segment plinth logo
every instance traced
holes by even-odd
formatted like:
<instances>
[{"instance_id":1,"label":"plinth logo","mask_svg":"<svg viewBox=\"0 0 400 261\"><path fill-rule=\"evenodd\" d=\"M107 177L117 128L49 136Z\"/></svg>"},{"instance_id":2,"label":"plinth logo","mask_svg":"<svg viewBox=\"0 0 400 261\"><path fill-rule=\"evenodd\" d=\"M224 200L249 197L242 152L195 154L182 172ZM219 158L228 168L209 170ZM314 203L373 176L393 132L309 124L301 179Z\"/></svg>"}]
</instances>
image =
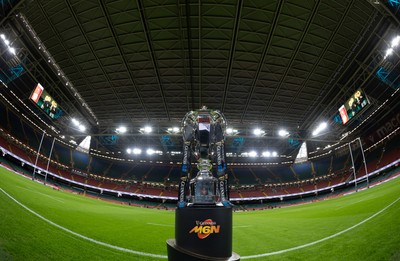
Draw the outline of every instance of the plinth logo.
<instances>
[{"instance_id":1,"label":"plinth logo","mask_svg":"<svg viewBox=\"0 0 400 261\"><path fill-rule=\"evenodd\" d=\"M220 225L217 225L212 219L208 219L204 221L196 221L196 226L191 229L189 233L197 233L198 238L200 239L204 239L213 233L219 233L220 231Z\"/></svg>"}]
</instances>

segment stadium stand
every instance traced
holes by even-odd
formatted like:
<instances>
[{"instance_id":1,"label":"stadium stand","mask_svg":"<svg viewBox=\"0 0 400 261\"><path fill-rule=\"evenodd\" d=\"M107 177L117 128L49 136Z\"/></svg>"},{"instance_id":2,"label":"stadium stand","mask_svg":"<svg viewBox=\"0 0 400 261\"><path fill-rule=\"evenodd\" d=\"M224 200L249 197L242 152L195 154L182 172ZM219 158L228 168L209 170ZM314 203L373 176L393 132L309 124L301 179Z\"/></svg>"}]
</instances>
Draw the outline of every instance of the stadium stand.
<instances>
[{"instance_id":1,"label":"stadium stand","mask_svg":"<svg viewBox=\"0 0 400 261\"><path fill-rule=\"evenodd\" d=\"M59 142L55 142L52 158L55 161L50 164L50 172L58 175L60 179L55 176L53 182L85 192L92 190L93 195L102 194L104 190L109 190L140 194L140 198L147 196L168 197L175 197L177 193L177 186L180 176L180 166L167 164L154 165L150 162L130 162L125 160L119 161L77 151ZM345 149L342 153L335 153L307 162L296 164L268 165L258 166L242 166L228 165L228 172L231 188L230 192L231 198L237 199L275 197L279 200L283 197L291 198L291 194L312 192L319 189L329 188L336 184L349 184L354 179L352 171L350 154ZM41 133L36 131L13 114L0 107L2 112L6 113L7 117L1 117L1 123L5 129L0 133L0 146L30 163L34 163ZM399 159L400 138L398 136L382 145L365 153L368 171L371 172L394 161ZM47 159L51 146L52 140L46 137L43 142L43 147L40 151L41 155L38 164L39 168L46 169ZM2 165L9 165L13 170L26 175L32 175L32 170L27 170L26 166L22 166L20 161L11 162L2 157L0 161ZM354 149L353 154L356 163L357 177L362 177L365 173L360 150ZM377 176L382 179L391 174L384 173ZM13 136L16 128L20 128L24 130ZM196 175L197 171L195 167L192 171L192 176ZM160 206L159 202L153 206ZM143 203L139 198L138 202Z\"/></svg>"},{"instance_id":2,"label":"stadium stand","mask_svg":"<svg viewBox=\"0 0 400 261\"><path fill-rule=\"evenodd\" d=\"M58 143L55 143L54 146L53 152L55 157L58 161L59 162L65 165L70 166L72 161L71 158L72 153L70 148L62 145Z\"/></svg>"}]
</instances>

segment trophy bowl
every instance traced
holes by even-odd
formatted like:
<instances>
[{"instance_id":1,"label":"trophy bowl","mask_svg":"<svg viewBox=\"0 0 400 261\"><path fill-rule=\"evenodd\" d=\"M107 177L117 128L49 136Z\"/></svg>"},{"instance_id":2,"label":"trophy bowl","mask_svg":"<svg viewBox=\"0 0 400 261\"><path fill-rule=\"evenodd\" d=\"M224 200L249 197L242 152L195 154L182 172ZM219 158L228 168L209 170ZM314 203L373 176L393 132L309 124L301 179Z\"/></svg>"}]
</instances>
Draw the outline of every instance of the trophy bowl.
<instances>
[{"instance_id":1,"label":"trophy bowl","mask_svg":"<svg viewBox=\"0 0 400 261\"><path fill-rule=\"evenodd\" d=\"M217 192L217 184L218 180L213 176L210 170L212 166L208 160L201 160L198 165L199 171L196 177L190 180L190 189L191 193L190 202L194 205L216 205L218 197Z\"/></svg>"}]
</instances>

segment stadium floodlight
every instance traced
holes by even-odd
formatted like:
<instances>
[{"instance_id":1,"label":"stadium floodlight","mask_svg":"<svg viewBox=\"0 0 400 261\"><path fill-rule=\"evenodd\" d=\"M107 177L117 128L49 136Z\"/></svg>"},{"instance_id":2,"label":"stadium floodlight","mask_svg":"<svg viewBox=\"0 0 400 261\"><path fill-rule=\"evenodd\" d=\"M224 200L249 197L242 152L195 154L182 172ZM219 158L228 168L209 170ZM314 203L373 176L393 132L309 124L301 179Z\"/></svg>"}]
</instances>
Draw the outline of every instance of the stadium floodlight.
<instances>
[{"instance_id":1,"label":"stadium floodlight","mask_svg":"<svg viewBox=\"0 0 400 261\"><path fill-rule=\"evenodd\" d=\"M393 52L393 48L388 48L390 49L387 49L385 54L385 58L392 54Z\"/></svg>"},{"instance_id":2,"label":"stadium floodlight","mask_svg":"<svg viewBox=\"0 0 400 261\"><path fill-rule=\"evenodd\" d=\"M276 151L273 151L272 153L272 157L277 157L278 155Z\"/></svg>"},{"instance_id":3,"label":"stadium floodlight","mask_svg":"<svg viewBox=\"0 0 400 261\"><path fill-rule=\"evenodd\" d=\"M86 131L86 127L83 125L79 125L78 127L81 132L82 132Z\"/></svg>"},{"instance_id":4,"label":"stadium floodlight","mask_svg":"<svg viewBox=\"0 0 400 261\"><path fill-rule=\"evenodd\" d=\"M132 152L134 153L132 154L138 155L142 153L142 150L138 148L134 148Z\"/></svg>"},{"instance_id":5,"label":"stadium floodlight","mask_svg":"<svg viewBox=\"0 0 400 261\"><path fill-rule=\"evenodd\" d=\"M16 49L14 47L10 46L10 42L3 33L2 35L1 33L0 37L3 41L6 46L8 47L8 51L14 55L16 54Z\"/></svg>"},{"instance_id":6,"label":"stadium floodlight","mask_svg":"<svg viewBox=\"0 0 400 261\"><path fill-rule=\"evenodd\" d=\"M156 152L152 149L150 148L149 149L148 148L146 152L148 155L152 155Z\"/></svg>"},{"instance_id":7,"label":"stadium floodlight","mask_svg":"<svg viewBox=\"0 0 400 261\"><path fill-rule=\"evenodd\" d=\"M72 122L75 126L79 126L80 124L80 122L74 118L72 118Z\"/></svg>"},{"instance_id":8,"label":"stadium floodlight","mask_svg":"<svg viewBox=\"0 0 400 261\"><path fill-rule=\"evenodd\" d=\"M8 48L8 49L10 53L12 53L14 56L16 53L16 52L15 48L11 47Z\"/></svg>"},{"instance_id":9,"label":"stadium floodlight","mask_svg":"<svg viewBox=\"0 0 400 261\"><path fill-rule=\"evenodd\" d=\"M258 128L257 128L255 129L254 129L253 133L255 134L253 135L260 136L261 136L265 134L265 131L262 130Z\"/></svg>"},{"instance_id":10,"label":"stadium floodlight","mask_svg":"<svg viewBox=\"0 0 400 261\"><path fill-rule=\"evenodd\" d=\"M251 151L247 154L251 157L257 157L257 152L255 151Z\"/></svg>"},{"instance_id":11,"label":"stadium floodlight","mask_svg":"<svg viewBox=\"0 0 400 261\"><path fill-rule=\"evenodd\" d=\"M270 157L271 155L270 151L264 151L262 154L263 157Z\"/></svg>"},{"instance_id":12,"label":"stadium floodlight","mask_svg":"<svg viewBox=\"0 0 400 261\"><path fill-rule=\"evenodd\" d=\"M278 131L278 135L282 137L286 137L289 136L289 132L284 129L282 129Z\"/></svg>"},{"instance_id":13,"label":"stadium floodlight","mask_svg":"<svg viewBox=\"0 0 400 261\"><path fill-rule=\"evenodd\" d=\"M147 134L152 132L152 127L148 126L144 126L146 127L140 129L140 132L145 133Z\"/></svg>"},{"instance_id":14,"label":"stadium floodlight","mask_svg":"<svg viewBox=\"0 0 400 261\"><path fill-rule=\"evenodd\" d=\"M391 47L393 48L398 46L400 42L400 36L399 35L397 36L393 39L391 43Z\"/></svg>"},{"instance_id":15,"label":"stadium floodlight","mask_svg":"<svg viewBox=\"0 0 400 261\"><path fill-rule=\"evenodd\" d=\"M169 133L171 133L176 134L180 132L180 131L179 127L170 127L172 128L168 128L167 131Z\"/></svg>"},{"instance_id":16,"label":"stadium floodlight","mask_svg":"<svg viewBox=\"0 0 400 261\"><path fill-rule=\"evenodd\" d=\"M126 150L128 154L131 154L132 152L133 151L129 148Z\"/></svg>"},{"instance_id":17,"label":"stadium floodlight","mask_svg":"<svg viewBox=\"0 0 400 261\"><path fill-rule=\"evenodd\" d=\"M327 123L325 122L323 122L319 124L317 128L313 131L312 135L315 136L319 134L324 130L327 128Z\"/></svg>"},{"instance_id":18,"label":"stadium floodlight","mask_svg":"<svg viewBox=\"0 0 400 261\"><path fill-rule=\"evenodd\" d=\"M228 135L234 135L238 134L238 130L236 129L231 128L227 128L225 132L227 136Z\"/></svg>"},{"instance_id":19,"label":"stadium floodlight","mask_svg":"<svg viewBox=\"0 0 400 261\"><path fill-rule=\"evenodd\" d=\"M124 126L120 126L120 127L116 129L116 132L120 134L126 133L127 132L127 128Z\"/></svg>"}]
</instances>

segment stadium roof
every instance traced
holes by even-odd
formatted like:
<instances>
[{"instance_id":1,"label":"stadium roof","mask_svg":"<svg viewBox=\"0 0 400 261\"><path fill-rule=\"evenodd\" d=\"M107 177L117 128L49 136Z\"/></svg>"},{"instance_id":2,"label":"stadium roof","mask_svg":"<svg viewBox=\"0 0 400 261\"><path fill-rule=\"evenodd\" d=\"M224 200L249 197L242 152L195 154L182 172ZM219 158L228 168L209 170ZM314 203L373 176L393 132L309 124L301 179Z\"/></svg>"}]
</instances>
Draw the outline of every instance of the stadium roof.
<instances>
[{"instance_id":1,"label":"stadium roof","mask_svg":"<svg viewBox=\"0 0 400 261\"><path fill-rule=\"evenodd\" d=\"M384 53L391 39L398 31L397 8L385 2L349 0L341 1L244 1L183 0L171 1L118 0L100 1L9 0L4 2L1 12L0 30L9 36L17 50L17 57L1 50L1 71L9 87L31 108L35 107L28 97L39 81L64 110L64 116L54 121L42 116L64 134L80 135L69 127L71 118L76 117L88 125L87 133L97 137L94 142L96 149L122 150L130 143L153 145L165 150L181 148L179 135L165 135L168 127L178 126L186 112L205 106L224 112L230 126L238 130L244 140L229 138L230 146L240 151L269 148L290 155L298 151L302 140L321 142L314 147L338 141L381 105L394 92L394 87L376 76L377 69L383 67L389 72L398 66L398 62L383 62ZM371 102L369 109L344 127L338 118L338 109L361 86ZM327 121L329 126L328 134L315 138L310 134L320 121ZM113 142L114 130L122 124L128 128L128 134ZM137 131L147 123L154 127L155 134L144 137ZM371 122L351 134L354 137L365 135L375 124ZM252 131L256 126L266 131L264 138L253 138ZM21 65L23 70L18 77L10 76L9 70ZM391 108L373 116L379 118L399 107L395 101ZM283 140L276 133L284 127L291 135ZM13 95L5 94L9 99L14 100Z\"/></svg>"}]
</instances>

